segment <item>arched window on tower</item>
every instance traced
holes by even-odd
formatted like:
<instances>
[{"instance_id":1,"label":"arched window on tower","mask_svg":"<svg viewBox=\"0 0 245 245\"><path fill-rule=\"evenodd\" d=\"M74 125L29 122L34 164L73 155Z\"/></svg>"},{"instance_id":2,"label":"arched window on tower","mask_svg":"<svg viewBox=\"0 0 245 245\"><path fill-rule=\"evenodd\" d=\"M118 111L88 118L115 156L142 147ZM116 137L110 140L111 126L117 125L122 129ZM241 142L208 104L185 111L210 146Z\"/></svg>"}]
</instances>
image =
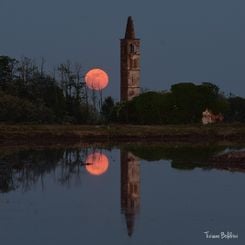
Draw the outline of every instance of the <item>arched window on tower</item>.
<instances>
[{"instance_id":1,"label":"arched window on tower","mask_svg":"<svg viewBox=\"0 0 245 245\"><path fill-rule=\"evenodd\" d=\"M129 85L134 85L134 76L132 74L131 80L131 84Z\"/></svg>"},{"instance_id":2,"label":"arched window on tower","mask_svg":"<svg viewBox=\"0 0 245 245\"><path fill-rule=\"evenodd\" d=\"M130 44L130 53L134 53L135 51L135 46L132 44Z\"/></svg>"}]
</instances>

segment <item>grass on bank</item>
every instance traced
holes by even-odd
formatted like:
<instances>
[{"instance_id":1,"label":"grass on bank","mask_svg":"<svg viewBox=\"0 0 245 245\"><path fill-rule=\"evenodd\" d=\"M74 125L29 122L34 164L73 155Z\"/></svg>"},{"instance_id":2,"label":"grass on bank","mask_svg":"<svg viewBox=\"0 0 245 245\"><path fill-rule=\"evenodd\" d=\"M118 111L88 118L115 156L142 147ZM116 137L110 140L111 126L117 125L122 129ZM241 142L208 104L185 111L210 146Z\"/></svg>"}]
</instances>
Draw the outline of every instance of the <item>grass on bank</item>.
<instances>
[{"instance_id":1,"label":"grass on bank","mask_svg":"<svg viewBox=\"0 0 245 245\"><path fill-rule=\"evenodd\" d=\"M12 125L0 124L0 135L1 139L4 139L18 137L31 137L35 136L52 137L60 136L67 137L72 137L72 136L81 138L98 137L151 137L174 136L186 136L190 135L211 136L209 137L218 136L237 136L241 137L245 136L245 124L217 124L209 125L205 126L200 124L186 125L163 125L159 126L153 125L17 125Z\"/></svg>"}]
</instances>

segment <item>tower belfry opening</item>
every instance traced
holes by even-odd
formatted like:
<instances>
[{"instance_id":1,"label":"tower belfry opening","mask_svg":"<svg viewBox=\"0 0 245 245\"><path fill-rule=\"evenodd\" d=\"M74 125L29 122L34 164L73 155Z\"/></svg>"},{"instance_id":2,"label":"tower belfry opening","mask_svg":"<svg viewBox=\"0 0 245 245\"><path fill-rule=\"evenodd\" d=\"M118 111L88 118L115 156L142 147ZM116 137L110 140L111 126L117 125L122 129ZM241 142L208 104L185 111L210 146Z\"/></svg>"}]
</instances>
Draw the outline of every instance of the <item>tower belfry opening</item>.
<instances>
[{"instance_id":1,"label":"tower belfry opening","mask_svg":"<svg viewBox=\"0 0 245 245\"><path fill-rule=\"evenodd\" d=\"M126 30L124 39L121 39L121 95L121 101L128 101L132 99L140 94L140 39L136 38L133 20L131 16L129 16L127 22Z\"/></svg>"}]
</instances>

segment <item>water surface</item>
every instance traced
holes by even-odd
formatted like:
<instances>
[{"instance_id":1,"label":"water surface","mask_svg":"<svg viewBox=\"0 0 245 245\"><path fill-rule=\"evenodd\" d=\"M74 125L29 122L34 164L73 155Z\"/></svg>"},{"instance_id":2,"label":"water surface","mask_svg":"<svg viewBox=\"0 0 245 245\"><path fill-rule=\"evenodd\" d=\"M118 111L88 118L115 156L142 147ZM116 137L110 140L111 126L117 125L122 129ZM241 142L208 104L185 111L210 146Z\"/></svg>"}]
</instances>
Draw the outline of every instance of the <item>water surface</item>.
<instances>
[{"instance_id":1,"label":"water surface","mask_svg":"<svg viewBox=\"0 0 245 245\"><path fill-rule=\"evenodd\" d=\"M245 244L244 231L245 215L244 211L245 201L244 192L245 180L244 175L245 165L233 166L230 162L216 164L209 161L213 156L230 150L230 148L217 146L184 147L172 146L127 144L120 147L104 148L37 149L19 150L1 150L0 166L0 242L5 245L26 244L24 245L63 244L139 244L143 245L186 244ZM229 231L239 235L239 239L205 239L205 230L215 234Z\"/></svg>"}]
</instances>

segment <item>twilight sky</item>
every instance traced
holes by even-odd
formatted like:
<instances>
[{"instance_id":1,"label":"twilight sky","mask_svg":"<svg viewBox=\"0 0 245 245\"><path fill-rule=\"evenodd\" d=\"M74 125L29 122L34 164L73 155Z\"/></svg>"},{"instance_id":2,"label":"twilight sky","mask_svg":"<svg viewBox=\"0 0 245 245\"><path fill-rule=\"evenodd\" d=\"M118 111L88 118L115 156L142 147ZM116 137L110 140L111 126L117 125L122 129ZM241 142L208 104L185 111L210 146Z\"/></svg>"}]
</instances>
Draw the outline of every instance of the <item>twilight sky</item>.
<instances>
[{"instance_id":1,"label":"twilight sky","mask_svg":"<svg viewBox=\"0 0 245 245\"><path fill-rule=\"evenodd\" d=\"M7 55L15 57L27 56L38 60L42 57L46 58L47 70L68 59L82 64L84 73L89 69L95 66L106 70L110 77L110 84L104 94L119 98L120 71L119 66L120 44L119 39L123 37L125 32L127 17L132 15L135 26L136 36L141 39L141 87L153 90L168 90L173 83L190 81L198 83L203 82L212 82L216 84L226 93L232 92L237 95L245 96L245 17L244 13L245 5L245 0L153 0L149 1L136 0L22 0L0 0L0 55Z\"/></svg>"}]
</instances>

